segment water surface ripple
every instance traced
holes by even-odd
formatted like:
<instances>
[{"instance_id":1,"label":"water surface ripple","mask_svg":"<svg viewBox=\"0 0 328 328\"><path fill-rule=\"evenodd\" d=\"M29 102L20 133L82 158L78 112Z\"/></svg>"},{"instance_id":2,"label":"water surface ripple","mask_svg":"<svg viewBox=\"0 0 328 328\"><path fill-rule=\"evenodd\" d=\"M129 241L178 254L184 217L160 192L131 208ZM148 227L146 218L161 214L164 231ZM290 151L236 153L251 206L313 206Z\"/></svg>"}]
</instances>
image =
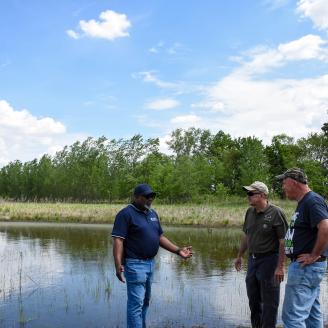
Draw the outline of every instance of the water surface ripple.
<instances>
[{"instance_id":1,"label":"water surface ripple","mask_svg":"<svg viewBox=\"0 0 328 328\"><path fill-rule=\"evenodd\" d=\"M18 327L36 327L45 328L70 327L95 327L125 327L126 295L125 285L116 280L112 256L111 225L90 225L23 223L0 223L0 326L9 328ZM161 249L156 259L157 270L153 287L153 295L149 312L149 327L163 328L168 327L204 327L208 328L221 327L250 327L245 282L245 267L239 274L233 269L233 260L237 251L241 234L240 229L178 228L164 227L166 236L179 245L193 245L194 255L190 261L183 261L175 255ZM322 309L325 314L325 322L328 323L328 274L322 284L321 293ZM280 294L283 300L284 283Z\"/></svg>"}]
</instances>

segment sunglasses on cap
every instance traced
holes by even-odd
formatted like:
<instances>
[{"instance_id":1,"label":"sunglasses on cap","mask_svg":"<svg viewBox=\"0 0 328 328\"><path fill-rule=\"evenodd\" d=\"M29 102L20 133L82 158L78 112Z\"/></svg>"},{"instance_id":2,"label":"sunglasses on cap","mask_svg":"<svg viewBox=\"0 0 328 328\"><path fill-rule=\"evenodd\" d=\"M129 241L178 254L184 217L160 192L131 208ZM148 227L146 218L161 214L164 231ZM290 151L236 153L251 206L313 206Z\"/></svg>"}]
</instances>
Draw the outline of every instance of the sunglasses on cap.
<instances>
[{"instance_id":1,"label":"sunglasses on cap","mask_svg":"<svg viewBox=\"0 0 328 328\"><path fill-rule=\"evenodd\" d=\"M154 199L156 195L157 194L152 193L151 194L143 195L143 197L145 197L147 199L153 198Z\"/></svg>"},{"instance_id":2,"label":"sunglasses on cap","mask_svg":"<svg viewBox=\"0 0 328 328\"><path fill-rule=\"evenodd\" d=\"M261 193L251 192L253 191L249 191L246 193L248 197L249 195L250 197Z\"/></svg>"}]
</instances>

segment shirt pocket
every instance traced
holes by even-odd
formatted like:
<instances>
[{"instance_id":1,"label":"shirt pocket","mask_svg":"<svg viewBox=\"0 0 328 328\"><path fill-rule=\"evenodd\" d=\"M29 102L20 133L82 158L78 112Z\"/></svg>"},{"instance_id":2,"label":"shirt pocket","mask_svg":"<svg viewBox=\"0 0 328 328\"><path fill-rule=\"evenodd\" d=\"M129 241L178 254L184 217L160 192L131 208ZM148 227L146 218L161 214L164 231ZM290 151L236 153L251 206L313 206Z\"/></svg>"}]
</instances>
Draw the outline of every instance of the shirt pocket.
<instances>
[{"instance_id":1,"label":"shirt pocket","mask_svg":"<svg viewBox=\"0 0 328 328\"><path fill-rule=\"evenodd\" d=\"M261 229L263 233L271 233L273 229L273 225L272 221L264 220L262 224L261 225Z\"/></svg>"}]
</instances>

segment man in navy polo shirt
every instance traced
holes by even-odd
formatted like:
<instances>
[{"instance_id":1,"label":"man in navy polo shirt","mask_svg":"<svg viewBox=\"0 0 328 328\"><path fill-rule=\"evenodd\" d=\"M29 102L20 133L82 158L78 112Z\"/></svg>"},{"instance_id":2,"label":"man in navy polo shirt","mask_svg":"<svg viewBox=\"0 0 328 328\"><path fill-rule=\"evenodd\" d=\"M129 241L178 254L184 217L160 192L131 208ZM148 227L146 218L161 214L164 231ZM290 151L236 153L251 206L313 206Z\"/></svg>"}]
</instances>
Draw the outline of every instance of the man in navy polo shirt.
<instances>
[{"instance_id":1,"label":"man in navy polo shirt","mask_svg":"<svg viewBox=\"0 0 328 328\"><path fill-rule=\"evenodd\" d=\"M113 253L115 264L117 278L122 282L127 284L127 328L146 328L146 314L149 307L149 303L151 294L151 286L155 264L154 259L160 246L169 251L176 254L185 259L192 256L191 246L180 248L164 237L158 215L151 207L152 202L156 195L148 184L140 184L135 187L134 192L134 201L118 213L115 220L112 232L113 242Z\"/></svg>"}]
</instances>

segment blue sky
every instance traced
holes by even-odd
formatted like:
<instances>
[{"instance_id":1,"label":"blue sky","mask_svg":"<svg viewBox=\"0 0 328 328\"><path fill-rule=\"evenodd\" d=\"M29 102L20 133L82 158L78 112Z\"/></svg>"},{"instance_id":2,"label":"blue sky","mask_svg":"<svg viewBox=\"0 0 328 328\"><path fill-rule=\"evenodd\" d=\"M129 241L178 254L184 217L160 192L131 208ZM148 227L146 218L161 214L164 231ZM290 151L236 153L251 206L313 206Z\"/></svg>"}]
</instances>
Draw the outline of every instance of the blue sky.
<instances>
[{"instance_id":1,"label":"blue sky","mask_svg":"<svg viewBox=\"0 0 328 328\"><path fill-rule=\"evenodd\" d=\"M194 127L210 129L214 133L221 129L234 137L254 135L268 144L274 134L285 133L298 139L318 130L328 118L328 1L324 0L178 0L133 1L49 0L2 0L0 7L0 166L16 159L24 161L38 157L45 153L53 154L63 146L88 137L127 138L139 133L146 137L160 137L162 151L166 150L165 141L173 129Z\"/></svg>"}]
</instances>

